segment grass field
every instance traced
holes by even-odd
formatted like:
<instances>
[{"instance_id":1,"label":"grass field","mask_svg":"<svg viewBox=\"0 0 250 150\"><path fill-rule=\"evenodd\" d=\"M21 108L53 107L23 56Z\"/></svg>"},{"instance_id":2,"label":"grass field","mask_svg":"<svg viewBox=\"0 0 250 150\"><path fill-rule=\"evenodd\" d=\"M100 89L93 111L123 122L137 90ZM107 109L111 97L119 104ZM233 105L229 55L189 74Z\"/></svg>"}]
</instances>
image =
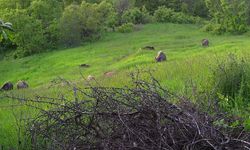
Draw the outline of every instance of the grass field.
<instances>
[{"instance_id":1,"label":"grass field","mask_svg":"<svg viewBox=\"0 0 250 150\"><path fill-rule=\"evenodd\" d=\"M47 88L51 81L59 77L75 82L83 80L81 74L85 77L89 75L95 76L98 82L108 86L121 86L129 83L129 73L137 68L148 69L152 69L156 78L172 90L180 92L185 92L184 88L186 84L191 81L204 88L210 86L211 74L213 66L229 53L234 53L237 55L247 57L250 53L249 33L240 36L234 35L226 35L218 36L203 32L199 26L193 25L159 24L150 24L144 26L141 30L130 33L107 33L102 39L97 42L91 43L87 43L83 46L75 48L59 50L35 55L17 60L9 59L0 61L0 82L1 84L7 81L16 82L19 80L26 80L30 85L30 89L22 91L18 91L14 90L13 93L23 95L43 94L48 92ZM28 108L13 108L5 107L16 102L10 101L5 99L0 101L0 145L14 146L18 143L16 134L15 123L15 114L22 111L29 112ZM168 60L162 63L155 63L154 58L159 50L163 51L167 54ZM201 46L201 39L208 38L211 44L207 49ZM157 51L150 51L140 50L140 48L148 45L154 46ZM110 78L104 77L104 73L109 71L114 71L115 75ZM90 68L80 68L79 64L89 64Z\"/></svg>"}]
</instances>

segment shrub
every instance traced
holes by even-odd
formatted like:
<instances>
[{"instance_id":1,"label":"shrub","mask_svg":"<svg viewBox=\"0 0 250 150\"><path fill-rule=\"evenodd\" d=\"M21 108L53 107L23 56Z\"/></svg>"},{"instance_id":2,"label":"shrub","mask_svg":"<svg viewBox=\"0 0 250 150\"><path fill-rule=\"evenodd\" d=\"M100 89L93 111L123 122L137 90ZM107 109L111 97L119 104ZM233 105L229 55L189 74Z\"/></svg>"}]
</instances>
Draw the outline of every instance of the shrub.
<instances>
[{"instance_id":1,"label":"shrub","mask_svg":"<svg viewBox=\"0 0 250 150\"><path fill-rule=\"evenodd\" d=\"M123 33L128 33L133 31L134 29L134 24L130 23L126 23L117 28L117 31Z\"/></svg>"},{"instance_id":2,"label":"shrub","mask_svg":"<svg viewBox=\"0 0 250 150\"><path fill-rule=\"evenodd\" d=\"M102 1L96 8L99 14L100 14L99 18L100 16L100 21L104 27L105 26L107 28L112 28L113 30L118 23L118 15L111 3L105 2L107 1Z\"/></svg>"},{"instance_id":3,"label":"shrub","mask_svg":"<svg viewBox=\"0 0 250 150\"><path fill-rule=\"evenodd\" d=\"M1 16L13 24L13 28L15 32L14 31L12 35L11 33L11 40L13 43L13 45L16 45L20 55L19 54L18 57L23 55L27 56L36 53L38 53L46 49L46 39L44 35L45 31L43 28L42 22L32 16L31 17L27 11L28 10L8 9L4 10L5 13Z\"/></svg>"},{"instance_id":4,"label":"shrub","mask_svg":"<svg viewBox=\"0 0 250 150\"><path fill-rule=\"evenodd\" d=\"M237 103L245 103L240 105L244 107L244 104L248 104L250 99L250 66L245 59L238 59L234 54L230 54L227 59L222 62L220 62L217 68L214 72L214 84L217 85L217 93L222 96L220 96L220 99L223 99L225 103L226 101L228 106L233 107L237 106Z\"/></svg>"},{"instance_id":5,"label":"shrub","mask_svg":"<svg viewBox=\"0 0 250 150\"><path fill-rule=\"evenodd\" d=\"M177 13L173 13L172 18L172 22L177 23L186 23L186 24L190 23L194 23L195 22L193 18L193 17L188 16L183 13L179 13L181 12Z\"/></svg>"},{"instance_id":6,"label":"shrub","mask_svg":"<svg viewBox=\"0 0 250 150\"><path fill-rule=\"evenodd\" d=\"M47 47L53 49L53 48L57 48L60 43L59 44L60 38L60 32L58 20L54 19L56 20L53 20L47 28L46 31L45 35L46 37L47 43Z\"/></svg>"},{"instance_id":7,"label":"shrub","mask_svg":"<svg viewBox=\"0 0 250 150\"><path fill-rule=\"evenodd\" d=\"M160 23L168 22L172 22L172 17L174 13L175 12L171 9L167 8L163 6L160 7L155 11L154 16L157 22L162 22Z\"/></svg>"},{"instance_id":8,"label":"shrub","mask_svg":"<svg viewBox=\"0 0 250 150\"><path fill-rule=\"evenodd\" d=\"M189 15L187 15L182 12L174 12L173 10L162 6L163 7L160 7L155 11L154 16L156 21L159 22L163 23L167 22L176 23L187 23L185 24L200 23L201 21L202 20L198 17L194 17Z\"/></svg>"},{"instance_id":9,"label":"shrub","mask_svg":"<svg viewBox=\"0 0 250 150\"><path fill-rule=\"evenodd\" d=\"M246 32L248 28L247 23L247 8L246 1L244 0L220 0L216 3L212 0L207 0L206 2L207 6L209 9L210 14L212 17L210 24L211 23L212 30L211 31L215 33L221 34L221 32L227 32L235 34L241 34Z\"/></svg>"},{"instance_id":10,"label":"shrub","mask_svg":"<svg viewBox=\"0 0 250 150\"><path fill-rule=\"evenodd\" d=\"M144 6L140 11L140 9L135 7L135 8L130 9L124 12L124 14L122 16L122 22L124 23L128 23L130 22L134 24L144 24L150 22L151 18L148 12Z\"/></svg>"},{"instance_id":11,"label":"shrub","mask_svg":"<svg viewBox=\"0 0 250 150\"><path fill-rule=\"evenodd\" d=\"M209 32L220 35L226 32L226 30L221 24L211 23L212 22L208 23L203 27L204 31Z\"/></svg>"},{"instance_id":12,"label":"shrub","mask_svg":"<svg viewBox=\"0 0 250 150\"><path fill-rule=\"evenodd\" d=\"M44 36L44 31L42 26L42 22L30 16L24 11L19 10L21 11L16 11L15 15L11 17L14 26L13 26L15 30L15 35L13 38L14 43L16 44L19 52L20 53L24 54L22 55L17 55L20 56L26 56L43 51L45 49L46 45L46 40Z\"/></svg>"},{"instance_id":13,"label":"shrub","mask_svg":"<svg viewBox=\"0 0 250 150\"><path fill-rule=\"evenodd\" d=\"M67 7L66 7L60 20L59 24L59 28L61 32L60 38L62 43L63 43L67 46L71 46L78 45L81 43L81 16L80 7L77 5L71 5Z\"/></svg>"},{"instance_id":14,"label":"shrub","mask_svg":"<svg viewBox=\"0 0 250 150\"><path fill-rule=\"evenodd\" d=\"M65 8L61 19L60 20L59 26L62 34L61 35L62 43L63 43L67 46L73 46L78 45L85 41L92 40L96 40L94 39L99 38L101 32L107 27L112 27L113 29L115 22L115 14L113 9L112 9L110 4L105 2L102 2L98 4L94 3L88 3L84 1L83 1L80 6L78 5L72 4Z\"/></svg>"}]
</instances>

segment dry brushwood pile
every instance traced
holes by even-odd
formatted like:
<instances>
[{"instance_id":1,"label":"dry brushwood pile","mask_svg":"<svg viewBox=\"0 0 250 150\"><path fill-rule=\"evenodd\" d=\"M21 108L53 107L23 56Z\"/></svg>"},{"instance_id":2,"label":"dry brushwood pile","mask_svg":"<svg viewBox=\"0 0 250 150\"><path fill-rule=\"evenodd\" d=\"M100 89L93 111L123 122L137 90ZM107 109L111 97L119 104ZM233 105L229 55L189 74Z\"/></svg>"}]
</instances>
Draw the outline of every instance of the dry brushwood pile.
<instances>
[{"instance_id":1,"label":"dry brushwood pile","mask_svg":"<svg viewBox=\"0 0 250 150\"><path fill-rule=\"evenodd\" d=\"M129 149L138 150L159 150L163 149L168 150L239 150L250 149L250 144L249 133L245 132L242 127L232 128L222 128L213 124L218 118L209 116L208 114L200 111L192 104L186 100L177 97L161 87L159 83L153 79L150 83L133 77L134 86L130 88L126 87L122 88L91 87L83 89L72 86L74 93L74 101L62 99L65 103L61 103L56 100L40 97L31 101L39 103L46 103L51 105L51 109L47 110L41 109L40 115L30 123L29 133L32 140L33 149L49 149L72 150L98 149L103 150L125 150ZM173 99L179 99L180 103L176 105L172 103Z\"/></svg>"}]
</instances>

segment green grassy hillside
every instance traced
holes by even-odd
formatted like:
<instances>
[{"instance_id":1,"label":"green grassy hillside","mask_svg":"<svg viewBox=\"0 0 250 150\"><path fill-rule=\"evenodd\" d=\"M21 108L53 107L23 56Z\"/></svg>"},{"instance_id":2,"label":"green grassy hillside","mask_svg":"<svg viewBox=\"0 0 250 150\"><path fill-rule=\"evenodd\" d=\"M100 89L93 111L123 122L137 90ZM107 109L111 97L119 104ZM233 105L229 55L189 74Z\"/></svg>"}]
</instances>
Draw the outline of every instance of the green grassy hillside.
<instances>
[{"instance_id":1,"label":"green grassy hillside","mask_svg":"<svg viewBox=\"0 0 250 150\"><path fill-rule=\"evenodd\" d=\"M204 87L209 86L211 74L211 68L216 65L217 61L224 57L229 53L235 53L238 55L247 57L250 53L249 33L240 36L232 35L228 35L218 36L206 33L201 30L199 26L191 25L161 24L151 24L143 26L141 30L130 33L107 33L102 39L97 42L91 43L87 43L83 46L75 48L59 50L35 55L20 59L9 59L0 61L0 85L7 81L16 82L19 80L26 80L30 85L30 89L23 91L18 91L14 90L14 93L22 95L26 94L31 95L35 93L42 94L49 90L41 90L46 88L50 82L60 76L68 80L75 82L82 80L81 74L85 77L92 75L96 77L97 81L105 85L112 85L119 86L128 83L129 79L128 74L137 68L150 69L154 70L154 75L165 85L179 92L184 92L185 83L190 82L191 79L200 86ZM15 125L15 121L14 117L16 113L23 111L29 111L24 108L14 108L14 113L12 107L5 107L16 102L5 100L0 100L0 145L16 145L17 139ZM162 63L155 63L154 58L160 50L167 54L168 60ZM212 44L207 48L201 47L201 39L208 38ZM140 48L148 45L153 46L157 49L154 51L141 50ZM114 71L115 75L110 78L106 77L102 74L109 71ZM89 64L90 68L80 68L79 64Z\"/></svg>"},{"instance_id":2,"label":"green grassy hillside","mask_svg":"<svg viewBox=\"0 0 250 150\"><path fill-rule=\"evenodd\" d=\"M97 42L85 44L84 46L76 48L60 50L36 55L16 60L5 60L0 62L0 70L1 74L0 79L0 83L7 81L17 82L19 80L25 80L30 83L31 87L35 87L47 84L56 77L62 76L68 79L78 80L80 76L79 71L86 75L100 76L107 71L121 71L129 68L133 68L137 65L160 66L154 62L154 58L158 50L164 51L167 55L169 61L163 64L166 65L177 60L194 60L193 58L197 55L203 56L210 55L214 55L214 53L236 51L249 49L248 39L248 35L238 36L215 36L202 32L199 27L192 25L159 24L158 24L146 25L139 31L125 34L119 33L108 33L104 38ZM148 45L156 46L157 51L156 52L139 51L139 48ZM211 46L208 48L204 48L200 46L200 40L207 37L211 42ZM83 69L79 68L79 65L85 63L91 65L91 67L87 69Z\"/></svg>"}]
</instances>

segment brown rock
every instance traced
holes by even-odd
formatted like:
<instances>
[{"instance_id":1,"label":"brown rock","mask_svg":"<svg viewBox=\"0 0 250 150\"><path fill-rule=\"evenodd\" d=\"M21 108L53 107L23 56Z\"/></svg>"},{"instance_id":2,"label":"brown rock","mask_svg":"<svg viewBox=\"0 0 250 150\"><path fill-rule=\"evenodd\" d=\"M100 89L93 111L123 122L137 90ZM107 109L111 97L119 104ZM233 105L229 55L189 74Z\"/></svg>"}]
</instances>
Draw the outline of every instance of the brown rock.
<instances>
[{"instance_id":1,"label":"brown rock","mask_svg":"<svg viewBox=\"0 0 250 150\"><path fill-rule=\"evenodd\" d=\"M112 77L115 73L112 71L108 72L106 72L105 71L104 76L108 77Z\"/></svg>"}]
</instances>

